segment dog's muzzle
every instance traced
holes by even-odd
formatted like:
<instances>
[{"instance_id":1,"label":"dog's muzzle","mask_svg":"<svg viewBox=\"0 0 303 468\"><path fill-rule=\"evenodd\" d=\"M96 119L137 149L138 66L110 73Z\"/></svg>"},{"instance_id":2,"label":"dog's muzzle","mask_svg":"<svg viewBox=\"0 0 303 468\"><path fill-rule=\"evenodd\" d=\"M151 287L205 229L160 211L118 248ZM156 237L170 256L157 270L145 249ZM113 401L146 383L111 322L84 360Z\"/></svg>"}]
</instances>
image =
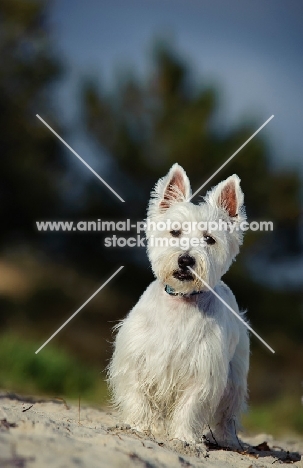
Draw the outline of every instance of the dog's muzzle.
<instances>
[{"instance_id":1,"label":"dog's muzzle","mask_svg":"<svg viewBox=\"0 0 303 468\"><path fill-rule=\"evenodd\" d=\"M174 271L173 273L173 277L181 281L192 281L193 277L187 267L193 267L195 264L195 259L189 255L187 254L181 254L178 259L178 263L179 269Z\"/></svg>"}]
</instances>

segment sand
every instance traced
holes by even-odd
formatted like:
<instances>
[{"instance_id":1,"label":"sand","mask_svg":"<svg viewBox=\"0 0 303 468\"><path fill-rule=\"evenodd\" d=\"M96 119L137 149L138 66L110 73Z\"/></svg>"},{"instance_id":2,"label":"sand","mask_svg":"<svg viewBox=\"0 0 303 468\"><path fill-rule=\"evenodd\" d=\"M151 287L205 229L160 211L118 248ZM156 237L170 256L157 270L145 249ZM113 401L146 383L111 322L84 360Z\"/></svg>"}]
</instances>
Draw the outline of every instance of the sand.
<instances>
[{"instance_id":1,"label":"sand","mask_svg":"<svg viewBox=\"0 0 303 468\"><path fill-rule=\"evenodd\" d=\"M242 436L242 448L237 452L216 447L215 444L207 448L203 444L189 445L179 441L156 440L153 436L137 432L119 422L116 414L109 409L103 409L81 406L80 417L78 405L68 405L60 399L50 400L34 398L28 398L2 392L0 396L0 468L9 467L34 468L68 468L72 467L83 468L125 468L129 467L148 468L187 468L197 467L244 468L270 467L281 464L292 463L297 467L303 468L301 457L303 453L303 441L295 438L276 441L269 435L261 434L250 438ZM252 447L267 441L267 446L259 447L266 450L257 450Z\"/></svg>"}]
</instances>

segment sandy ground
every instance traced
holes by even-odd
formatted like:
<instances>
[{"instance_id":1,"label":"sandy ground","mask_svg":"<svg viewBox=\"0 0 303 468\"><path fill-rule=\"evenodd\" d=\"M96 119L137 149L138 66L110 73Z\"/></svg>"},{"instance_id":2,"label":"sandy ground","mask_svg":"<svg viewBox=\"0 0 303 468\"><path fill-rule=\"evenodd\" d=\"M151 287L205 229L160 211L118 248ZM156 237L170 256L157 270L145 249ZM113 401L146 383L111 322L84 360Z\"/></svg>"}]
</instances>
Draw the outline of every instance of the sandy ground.
<instances>
[{"instance_id":1,"label":"sandy ground","mask_svg":"<svg viewBox=\"0 0 303 468\"><path fill-rule=\"evenodd\" d=\"M83 468L125 468L129 467L148 468L183 468L188 467L253 468L270 467L281 464L292 463L296 466L302 468L303 441L292 439L276 441L270 436L262 434L252 438L242 437L242 448L237 452L219 448L213 445L207 448L203 445L187 445L180 441L155 440L152 436L136 432L129 427L121 425L115 414L110 411L81 406L80 419L78 406L69 406L62 400L43 400L28 398L2 392L0 396L0 468L8 467L33 468L67 468L72 467ZM252 448L266 441L266 446Z\"/></svg>"}]
</instances>

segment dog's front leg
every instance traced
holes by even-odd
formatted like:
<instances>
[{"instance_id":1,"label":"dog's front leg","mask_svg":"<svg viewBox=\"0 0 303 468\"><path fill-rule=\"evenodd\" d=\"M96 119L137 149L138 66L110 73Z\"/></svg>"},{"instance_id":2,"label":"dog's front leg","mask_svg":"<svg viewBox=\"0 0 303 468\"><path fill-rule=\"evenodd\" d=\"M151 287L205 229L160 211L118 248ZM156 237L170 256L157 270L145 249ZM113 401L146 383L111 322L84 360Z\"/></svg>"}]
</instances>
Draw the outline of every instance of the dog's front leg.
<instances>
[{"instance_id":1,"label":"dog's front leg","mask_svg":"<svg viewBox=\"0 0 303 468\"><path fill-rule=\"evenodd\" d=\"M116 401L118 404L120 412L123 422L131 425L131 427L141 432L148 431L152 429L155 417L154 413L152 410L151 405L149 400L143 393L143 392L134 384L125 388L121 388L121 392L116 392Z\"/></svg>"},{"instance_id":2,"label":"dog's front leg","mask_svg":"<svg viewBox=\"0 0 303 468\"><path fill-rule=\"evenodd\" d=\"M199 397L199 389L194 387L184 390L184 391L176 403L170 426L170 437L191 443L200 441L205 425L205 421L203 420L202 407Z\"/></svg>"},{"instance_id":3,"label":"dog's front leg","mask_svg":"<svg viewBox=\"0 0 303 468\"><path fill-rule=\"evenodd\" d=\"M229 375L226 388L216 412L214 419L214 430L216 441L221 445L239 448L239 442L237 436L237 432L240 426L240 416L246 408L247 390L247 376L249 365L249 339L246 330L242 329L240 340L232 360L229 366Z\"/></svg>"}]
</instances>

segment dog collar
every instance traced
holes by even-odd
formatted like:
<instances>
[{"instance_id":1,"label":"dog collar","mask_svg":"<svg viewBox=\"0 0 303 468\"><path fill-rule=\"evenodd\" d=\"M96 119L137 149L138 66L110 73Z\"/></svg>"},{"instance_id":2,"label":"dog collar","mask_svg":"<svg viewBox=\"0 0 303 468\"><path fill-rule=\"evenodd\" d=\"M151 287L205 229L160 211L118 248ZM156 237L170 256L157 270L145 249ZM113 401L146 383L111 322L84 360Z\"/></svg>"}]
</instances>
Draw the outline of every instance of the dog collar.
<instances>
[{"instance_id":1,"label":"dog collar","mask_svg":"<svg viewBox=\"0 0 303 468\"><path fill-rule=\"evenodd\" d=\"M193 291L192 293L186 294L188 293L175 292L175 289L169 286L170 285L165 285L165 292L172 296L177 296L186 297L203 293L205 291Z\"/></svg>"}]
</instances>

